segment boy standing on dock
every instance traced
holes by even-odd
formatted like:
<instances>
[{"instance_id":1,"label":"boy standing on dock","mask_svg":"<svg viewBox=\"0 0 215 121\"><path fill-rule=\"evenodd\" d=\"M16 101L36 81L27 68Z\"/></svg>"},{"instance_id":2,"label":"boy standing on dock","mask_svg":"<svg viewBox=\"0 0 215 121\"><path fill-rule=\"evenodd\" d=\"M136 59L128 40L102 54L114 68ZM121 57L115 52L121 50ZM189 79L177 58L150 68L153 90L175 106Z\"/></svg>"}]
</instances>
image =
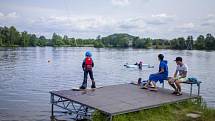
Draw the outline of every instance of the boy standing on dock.
<instances>
[{"instance_id":1,"label":"boy standing on dock","mask_svg":"<svg viewBox=\"0 0 215 121\"><path fill-rule=\"evenodd\" d=\"M87 51L85 54L86 57L85 58L83 61L82 66L84 73L84 79L81 87L79 88L82 89L86 89L87 87L87 82L88 72L90 76L90 78L92 82L91 88L96 88L95 81L94 81L92 68L94 67L94 63L91 57L92 57L92 55L90 51Z\"/></svg>"}]
</instances>

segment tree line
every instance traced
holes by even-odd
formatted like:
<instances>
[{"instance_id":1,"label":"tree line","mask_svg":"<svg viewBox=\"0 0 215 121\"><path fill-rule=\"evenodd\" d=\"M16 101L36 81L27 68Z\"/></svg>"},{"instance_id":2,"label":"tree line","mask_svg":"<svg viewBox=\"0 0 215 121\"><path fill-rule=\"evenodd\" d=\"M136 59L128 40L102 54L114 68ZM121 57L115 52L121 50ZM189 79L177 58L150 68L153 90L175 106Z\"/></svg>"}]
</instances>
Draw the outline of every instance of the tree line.
<instances>
[{"instance_id":1,"label":"tree line","mask_svg":"<svg viewBox=\"0 0 215 121\"><path fill-rule=\"evenodd\" d=\"M24 47L49 46L58 47L62 46L79 47L85 46L98 47L114 47L125 48L129 47L138 48L146 48L167 49L179 49L181 50L186 49L190 50L194 49L203 50L215 50L215 39L213 35L209 33L205 36L201 35L200 34L195 41L192 36L188 36L187 38L182 37L176 38L170 40L164 39L141 38L137 36L133 36L125 33L115 34L110 35L105 37L101 37L100 35L95 39L69 38L67 35L61 36L55 33L53 33L52 38L48 39L44 36L40 36L38 37L34 34L30 34L26 31L22 32L17 31L17 29L13 26L9 27L0 27L0 46L5 47L15 47L19 46Z\"/></svg>"},{"instance_id":2,"label":"tree line","mask_svg":"<svg viewBox=\"0 0 215 121\"><path fill-rule=\"evenodd\" d=\"M17 29L13 26L10 27L0 27L0 47L30 47L28 46L32 47L41 46L41 47L46 46L52 46L56 47L61 46L69 46L73 47L86 46L95 46L95 47L103 45L98 41L94 39L82 39L76 38L78 39L72 38L70 38L66 35L63 36L63 37L55 33L54 32L51 39L48 39L44 36L40 36L38 37L34 34L30 34L26 31L22 32L17 31Z\"/></svg>"}]
</instances>

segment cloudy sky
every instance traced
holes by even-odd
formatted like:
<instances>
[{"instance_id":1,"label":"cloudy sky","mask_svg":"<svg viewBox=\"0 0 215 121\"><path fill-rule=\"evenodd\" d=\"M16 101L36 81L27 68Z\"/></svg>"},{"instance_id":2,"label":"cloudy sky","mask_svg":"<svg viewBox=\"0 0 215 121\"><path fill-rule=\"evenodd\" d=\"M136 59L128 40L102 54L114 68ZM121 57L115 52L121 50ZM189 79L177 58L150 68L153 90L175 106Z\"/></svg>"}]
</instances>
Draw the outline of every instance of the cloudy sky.
<instances>
[{"instance_id":1,"label":"cloudy sky","mask_svg":"<svg viewBox=\"0 0 215 121\"><path fill-rule=\"evenodd\" d=\"M31 33L35 33L37 35L44 35L49 38L53 35L53 31L61 35L69 35L69 37L82 38L96 38L97 35L106 36L115 33L126 33L141 37L162 38L170 39L176 37L192 35L195 37L200 34L204 35L208 33L215 34L215 0L0 0L0 26L15 26L20 32L25 30Z\"/></svg>"}]
</instances>

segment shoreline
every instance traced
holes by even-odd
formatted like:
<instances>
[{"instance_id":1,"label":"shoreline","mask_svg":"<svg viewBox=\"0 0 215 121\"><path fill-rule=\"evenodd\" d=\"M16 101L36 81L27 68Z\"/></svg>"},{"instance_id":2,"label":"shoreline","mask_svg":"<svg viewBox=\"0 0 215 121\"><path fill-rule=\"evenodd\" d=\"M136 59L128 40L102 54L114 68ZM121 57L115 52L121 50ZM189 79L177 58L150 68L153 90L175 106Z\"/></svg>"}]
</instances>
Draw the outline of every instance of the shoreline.
<instances>
[{"instance_id":1,"label":"shoreline","mask_svg":"<svg viewBox=\"0 0 215 121\"><path fill-rule=\"evenodd\" d=\"M186 49L178 49L162 48L142 48L126 47L102 47L86 46L72 46L68 45L60 46L27 46L25 47L21 46L16 45L12 46L0 46L0 48L30 48L28 47L34 48L38 48L36 47L43 48L47 47L60 48L64 47L77 48L82 48L86 47L100 49L141 49L148 50L152 49L159 50L180 50L178 51L182 50L180 51L184 50L191 51L195 50L202 51L212 52L215 51L215 50L197 49L188 50Z\"/></svg>"}]
</instances>

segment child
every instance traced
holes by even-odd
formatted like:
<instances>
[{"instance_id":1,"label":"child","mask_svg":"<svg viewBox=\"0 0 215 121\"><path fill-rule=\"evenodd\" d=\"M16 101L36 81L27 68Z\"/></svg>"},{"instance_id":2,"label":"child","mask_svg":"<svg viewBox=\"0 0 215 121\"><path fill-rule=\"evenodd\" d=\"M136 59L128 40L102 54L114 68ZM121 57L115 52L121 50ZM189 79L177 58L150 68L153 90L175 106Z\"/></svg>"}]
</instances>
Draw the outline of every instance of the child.
<instances>
[{"instance_id":1,"label":"child","mask_svg":"<svg viewBox=\"0 0 215 121\"><path fill-rule=\"evenodd\" d=\"M79 88L82 89L86 89L87 87L87 82L88 72L90 76L90 78L92 82L91 88L96 88L95 81L94 81L92 68L94 67L94 63L91 57L92 57L92 55L90 51L87 51L85 54L86 57L85 58L83 61L82 66L84 73L84 79L81 87Z\"/></svg>"}]
</instances>

